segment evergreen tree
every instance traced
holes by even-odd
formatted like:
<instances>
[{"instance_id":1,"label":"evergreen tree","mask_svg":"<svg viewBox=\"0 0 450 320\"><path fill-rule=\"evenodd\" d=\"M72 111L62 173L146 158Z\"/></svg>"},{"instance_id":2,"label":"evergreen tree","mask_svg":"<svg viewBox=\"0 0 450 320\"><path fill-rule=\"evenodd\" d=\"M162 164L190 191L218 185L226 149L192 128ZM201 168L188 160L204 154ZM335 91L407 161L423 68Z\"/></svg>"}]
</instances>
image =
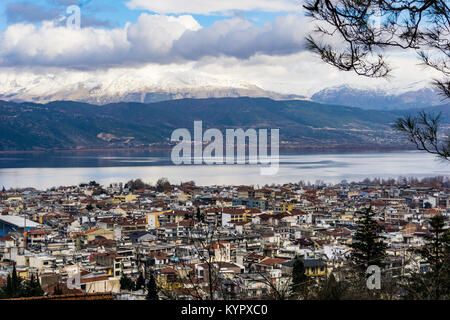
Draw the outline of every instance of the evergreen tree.
<instances>
[{"instance_id":1,"label":"evergreen tree","mask_svg":"<svg viewBox=\"0 0 450 320\"><path fill-rule=\"evenodd\" d=\"M26 281L21 285L19 297L33 297L42 296L44 293L39 282L38 278L35 278L34 275L31 275L30 279Z\"/></svg>"},{"instance_id":2,"label":"evergreen tree","mask_svg":"<svg viewBox=\"0 0 450 320\"><path fill-rule=\"evenodd\" d=\"M58 283L55 288L53 292L53 295L62 295L63 293L63 292L62 288L61 288L59 283Z\"/></svg>"},{"instance_id":3,"label":"evergreen tree","mask_svg":"<svg viewBox=\"0 0 450 320\"><path fill-rule=\"evenodd\" d=\"M123 290L134 291L135 289L135 284L132 279L131 279L127 276L124 274L123 274L120 280L120 289Z\"/></svg>"},{"instance_id":4,"label":"evergreen tree","mask_svg":"<svg viewBox=\"0 0 450 320\"><path fill-rule=\"evenodd\" d=\"M337 281L332 273L325 281L323 281L317 292L317 299L322 300L340 300L345 299L348 288L348 284L343 281Z\"/></svg>"},{"instance_id":5,"label":"evergreen tree","mask_svg":"<svg viewBox=\"0 0 450 320\"><path fill-rule=\"evenodd\" d=\"M415 273L406 279L405 293L405 298L410 299L450 299L450 230L445 228L445 217L441 215L433 217L430 222L431 229L431 233L425 237L426 243L422 248L416 249L413 251L429 264L429 271L425 273Z\"/></svg>"},{"instance_id":6,"label":"evergreen tree","mask_svg":"<svg viewBox=\"0 0 450 320\"><path fill-rule=\"evenodd\" d=\"M20 278L21 277L18 277L15 266L14 265L11 277L11 298L19 297L20 295L22 282Z\"/></svg>"},{"instance_id":7,"label":"evergreen tree","mask_svg":"<svg viewBox=\"0 0 450 320\"><path fill-rule=\"evenodd\" d=\"M204 221L204 215L201 213L200 208L197 208L196 216L197 220L197 221L202 222Z\"/></svg>"},{"instance_id":8,"label":"evergreen tree","mask_svg":"<svg viewBox=\"0 0 450 320\"><path fill-rule=\"evenodd\" d=\"M40 284L39 279L37 276L35 279L33 275L32 278L30 282L32 290L31 292L32 296L36 297L37 296L43 296L44 292Z\"/></svg>"},{"instance_id":9,"label":"evergreen tree","mask_svg":"<svg viewBox=\"0 0 450 320\"><path fill-rule=\"evenodd\" d=\"M155 279L153 273L153 271L150 275L150 278L147 285L147 293L146 300L159 300L158 295L158 291Z\"/></svg>"},{"instance_id":10,"label":"evergreen tree","mask_svg":"<svg viewBox=\"0 0 450 320\"><path fill-rule=\"evenodd\" d=\"M363 212L362 218L358 221L356 233L350 246L353 250L350 257L352 267L361 275L365 275L367 268L372 265L376 265L381 268L384 266L384 261L386 257L386 251L387 245L382 241L382 237L378 234L384 229L376 221L373 217L374 215L370 207Z\"/></svg>"},{"instance_id":11,"label":"evergreen tree","mask_svg":"<svg viewBox=\"0 0 450 320\"><path fill-rule=\"evenodd\" d=\"M11 298L13 295L13 289L11 276L9 273L7 277L7 282L6 286L4 290L5 297L7 298Z\"/></svg>"},{"instance_id":12,"label":"evergreen tree","mask_svg":"<svg viewBox=\"0 0 450 320\"><path fill-rule=\"evenodd\" d=\"M305 297L305 293L307 293L307 288L306 283L308 279L305 273L306 272L305 267L303 262L300 258L296 257L296 258L293 265L292 277L291 290L292 294L294 297L303 296L304 299Z\"/></svg>"},{"instance_id":13,"label":"evergreen tree","mask_svg":"<svg viewBox=\"0 0 450 320\"><path fill-rule=\"evenodd\" d=\"M145 280L141 273L137 279L136 286L136 290L138 290L142 289L145 285Z\"/></svg>"}]
</instances>

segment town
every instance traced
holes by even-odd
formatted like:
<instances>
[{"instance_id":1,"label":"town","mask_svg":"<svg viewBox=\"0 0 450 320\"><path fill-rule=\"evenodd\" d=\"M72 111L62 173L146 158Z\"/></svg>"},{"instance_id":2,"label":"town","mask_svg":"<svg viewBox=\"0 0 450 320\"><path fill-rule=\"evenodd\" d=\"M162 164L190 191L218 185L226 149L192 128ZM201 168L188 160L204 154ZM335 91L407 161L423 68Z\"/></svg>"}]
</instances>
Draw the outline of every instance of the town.
<instances>
[{"instance_id":1,"label":"town","mask_svg":"<svg viewBox=\"0 0 450 320\"><path fill-rule=\"evenodd\" d=\"M373 218L382 229L379 235L386 247L386 257L382 275L382 286L386 287L386 273L393 279L428 271L430 264L412 249L422 248L431 232L430 221L437 216L444 216L447 229L450 210L450 179L441 177L420 179L409 178L365 180L361 182L347 182L331 185L318 181L314 184L301 182L282 185L250 186L197 186L193 181L174 185L162 177L155 185L146 184L140 179L103 186L94 181L74 186L57 187L42 191L31 188L3 190L0 194L0 284L4 299L50 299L147 300L151 290L155 299L184 300L213 299L283 299L289 297L296 261L301 260L304 270L302 274L311 288L319 288L321 283L332 275L339 281L347 278L352 243L365 210L373 211ZM18 282L35 289L13 293ZM401 292L395 291L390 298L400 298Z\"/></svg>"}]
</instances>

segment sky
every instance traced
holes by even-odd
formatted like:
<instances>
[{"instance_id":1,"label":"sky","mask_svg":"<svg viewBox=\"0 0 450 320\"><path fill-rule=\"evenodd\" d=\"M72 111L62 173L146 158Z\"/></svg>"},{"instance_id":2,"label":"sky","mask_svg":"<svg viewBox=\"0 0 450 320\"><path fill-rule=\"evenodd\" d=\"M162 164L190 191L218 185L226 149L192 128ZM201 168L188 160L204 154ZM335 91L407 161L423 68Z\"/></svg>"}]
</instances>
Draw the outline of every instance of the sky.
<instances>
[{"instance_id":1,"label":"sky","mask_svg":"<svg viewBox=\"0 0 450 320\"><path fill-rule=\"evenodd\" d=\"M126 74L151 73L154 78L170 80L177 76L178 82L194 83L244 83L258 86L266 90L304 95L308 96L325 87L347 84L396 88L419 81L426 82L436 75L423 69L414 55L401 52L389 52L389 58L394 70L392 77L388 80L362 78L349 72L341 72L325 64L316 56L305 50L305 37L315 25L306 18L299 0L86 0L2 0L0 4L0 83L25 83L23 79L38 79L43 76L57 78L61 86L65 86L64 79L85 78L103 80L105 74L112 78ZM67 11L72 4L80 8L81 28L71 28L69 23L74 11Z\"/></svg>"}]
</instances>

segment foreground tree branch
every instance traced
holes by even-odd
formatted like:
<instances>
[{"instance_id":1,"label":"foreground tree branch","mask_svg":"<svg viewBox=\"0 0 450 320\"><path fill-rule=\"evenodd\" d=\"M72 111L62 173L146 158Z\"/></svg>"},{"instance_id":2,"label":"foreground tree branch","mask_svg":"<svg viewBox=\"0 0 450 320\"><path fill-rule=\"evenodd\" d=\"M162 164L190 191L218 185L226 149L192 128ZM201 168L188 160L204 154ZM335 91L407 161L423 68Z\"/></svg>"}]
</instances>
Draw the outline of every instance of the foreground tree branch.
<instances>
[{"instance_id":1,"label":"foreground tree branch","mask_svg":"<svg viewBox=\"0 0 450 320\"><path fill-rule=\"evenodd\" d=\"M408 116L397 120L393 127L397 131L405 134L412 143L414 143L417 149L423 151L436 155L440 158L446 160L450 160L450 136L447 136L446 140L441 141L438 134L439 125L441 114L434 116L422 111L417 117Z\"/></svg>"},{"instance_id":2,"label":"foreground tree branch","mask_svg":"<svg viewBox=\"0 0 450 320\"><path fill-rule=\"evenodd\" d=\"M352 71L360 75L371 77L387 77L392 70L385 58L385 50L392 48L402 49L415 52L424 65L438 71L442 74L442 79L434 79L434 84L440 91L443 96L450 98L450 12L447 0L308 0L304 6L307 11L306 15L317 22L316 28L307 38L309 49L318 54L323 61L345 71Z\"/></svg>"}]
</instances>

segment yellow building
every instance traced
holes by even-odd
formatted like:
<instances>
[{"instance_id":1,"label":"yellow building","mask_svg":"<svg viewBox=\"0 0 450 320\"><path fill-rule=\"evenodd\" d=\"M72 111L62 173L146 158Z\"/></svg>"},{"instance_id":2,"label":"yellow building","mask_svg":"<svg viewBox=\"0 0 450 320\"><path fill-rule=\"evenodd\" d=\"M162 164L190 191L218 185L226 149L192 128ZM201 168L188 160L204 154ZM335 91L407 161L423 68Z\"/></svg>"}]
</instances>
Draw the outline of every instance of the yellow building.
<instances>
[{"instance_id":1,"label":"yellow building","mask_svg":"<svg viewBox=\"0 0 450 320\"><path fill-rule=\"evenodd\" d=\"M354 216L351 214L345 213L347 214L344 214L339 217L339 221L342 222L350 222L354 220Z\"/></svg>"},{"instance_id":2,"label":"yellow building","mask_svg":"<svg viewBox=\"0 0 450 320\"><path fill-rule=\"evenodd\" d=\"M113 196L113 197L111 201L114 203L129 203L137 199L140 196L130 193L128 194L117 195Z\"/></svg>"},{"instance_id":3,"label":"yellow building","mask_svg":"<svg viewBox=\"0 0 450 320\"><path fill-rule=\"evenodd\" d=\"M188 194L183 193L178 195L178 200L184 202L192 199L192 196Z\"/></svg>"},{"instance_id":4,"label":"yellow building","mask_svg":"<svg viewBox=\"0 0 450 320\"><path fill-rule=\"evenodd\" d=\"M159 218L159 216L170 212L173 210L168 210L164 211L150 212L146 214L146 222L148 227L152 229L156 229L160 227Z\"/></svg>"},{"instance_id":5,"label":"yellow building","mask_svg":"<svg viewBox=\"0 0 450 320\"><path fill-rule=\"evenodd\" d=\"M169 267L165 267L165 268L158 270L156 276L156 281L158 286L164 290L173 290L178 289L183 287L183 283L180 282L180 278L177 274L177 273L173 268Z\"/></svg>"},{"instance_id":6,"label":"yellow building","mask_svg":"<svg viewBox=\"0 0 450 320\"><path fill-rule=\"evenodd\" d=\"M81 244L86 244L89 242L94 240L97 236L101 236L109 240L114 240L114 231L112 230L101 229L97 228L94 228L89 230L81 232L73 233L71 235L72 238L79 239L79 240Z\"/></svg>"},{"instance_id":7,"label":"yellow building","mask_svg":"<svg viewBox=\"0 0 450 320\"><path fill-rule=\"evenodd\" d=\"M27 267L18 267L17 266L16 271L17 276L23 279L29 279L30 275L29 272L29 268Z\"/></svg>"},{"instance_id":8,"label":"yellow building","mask_svg":"<svg viewBox=\"0 0 450 320\"><path fill-rule=\"evenodd\" d=\"M322 261L314 259L306 259L304 260L303 260L305 268L305 274L310 277L315 277L326 276L327 274L327 264Z\"/></svg>"},{"instance_id":9,"label":"yellow building","mask_svg":"<svg viewBox=\"0 0 450 320\"><path fill-rule=\"evenodd\" d=\"M10 197L5 201L9 203L10 202L23 202L23 201L22 197Z\"/></svg>"},{"instance_id":10,"label":"yellow building","mask_svg":"<svg viewBox=\"0 0 450 320\"><path fill-rule=\"evenodd\" d=\"M288 211L292 211L294 208L294 204L283 203L282 206L282 211L284 212Z\"/></svg>"}]
</instances>

